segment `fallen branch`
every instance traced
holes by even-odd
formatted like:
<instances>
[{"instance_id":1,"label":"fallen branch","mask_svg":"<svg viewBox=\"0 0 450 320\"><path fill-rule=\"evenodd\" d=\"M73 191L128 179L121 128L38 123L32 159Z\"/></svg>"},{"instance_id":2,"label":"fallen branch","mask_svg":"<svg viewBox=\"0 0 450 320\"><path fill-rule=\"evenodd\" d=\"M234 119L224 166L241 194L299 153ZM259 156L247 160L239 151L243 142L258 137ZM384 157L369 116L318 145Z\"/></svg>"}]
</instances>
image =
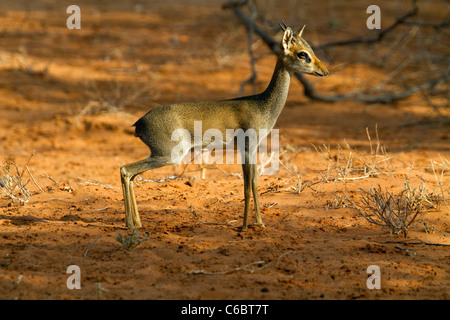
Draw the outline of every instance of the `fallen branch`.
<instances>
[{"instance_id":1,"label":"fallen branch","mask_svg":"<svg viewBox=\"0 0 450 320\"><path fill-rule=\"evenodd\" d=\"M91 185L100 186L106 189L117 189L117 187L114 187L110 185L104 184L94 179L88 178L83 178L79 177L78 180L81 183L85 185Z\"/></svg>"},{"instance_id":2,"label":"fallen branch","mask_svg":"<svg viewBox=\"0 0 450 320\"><path fill-rule=\"evenodd\" d=\"M424 241L420 239L412 239L409 241L393 241L391 240L383 242L384 243L396 243L408 245L414 245L421 244L433 246L440 246L449 247L450 245L450 244L434 243Z\"/></svg>"},{"instance_id":3,"label":"fallen branch","mask_svg":"<svg viewBox=\"0 0 450 320\"><path fill-rule=\"evenodd\" d=\"M197 224L206 225L219 225L235 227L236 226L230 223L235 222L237 222L237 220L232 220L227 223L213 222L200 222Z\"/></svg>"},{"instance_id":4,"label":"fallen branch","mask_svg":"<svg viewBox=\"0 0 450 320\"><path fill-rule=\"evenodd\" d=\"M164 182L171 180L175 180L180 179L181 175L179 176L172 176L160 179L155 180L142 178L143 177L139 176L135 179L138 181L143 182L151 182L155 183Z\"/></svg>"}]
</instances>

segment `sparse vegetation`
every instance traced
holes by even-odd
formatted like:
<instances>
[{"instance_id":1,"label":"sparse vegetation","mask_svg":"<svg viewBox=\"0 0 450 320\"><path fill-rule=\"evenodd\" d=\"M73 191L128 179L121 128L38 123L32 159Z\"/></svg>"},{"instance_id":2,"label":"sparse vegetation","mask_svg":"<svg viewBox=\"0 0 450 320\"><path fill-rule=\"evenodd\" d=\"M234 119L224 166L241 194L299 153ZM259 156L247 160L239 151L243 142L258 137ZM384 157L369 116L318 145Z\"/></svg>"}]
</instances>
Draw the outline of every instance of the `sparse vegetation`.
<instances>
[{"instance_id":1,"label":"sparse vegetation","mask_svg":"<svg viewBox=\"0 0 450 320\"><path fill-rule=\"evenodd\" d=\"M438 191L436 195L435 194L435 198L442 200L443 203L447 205L448 203L448 199L446 196L450 194L450 190L447 185L446 187L444 184L443 180L445 173L450 171L450 162L448 159L441 157L440 162L436 161L430 160L431 164L431 169L434 175L436 184L438 189Z\"/></svg>"},{"instance_id":2,"label":"sparse vegetation","mask_svg":"<svg viewBox=\"0 0 450 320\"><path fill-rule=\"evenodd\" d=\"M16 163L8 161L5 161L3 165L0 166L0 192L7 197L14 201L18 201L23 204L29 203L30 195L30 191L26 187L29 181L23 181L23 170L21 173Z\"/></svg>"},{"instance_id":3,"label":"sparse vegetation","mask_svg":"<svg viewBox=\"0 0 450 320\"><path fill-rule=\"evenodd\" d=\"M380 142L378 135L378 130L376 126L376 149L372 145L372 141L367 127L366 131L370 147L368 152L359 151L352 147L349 143L345 142L344 147L338 144L335 151L331 146L327 145L317 146L313 145L320 159L325 160L327 164L325 169L318 171L318 175L312 179L306 179L295 164L291 163L293 158L288 155L296 152L291 146L280 154L280 166L287 171L290 175L294 177L294 184L287 188L283 189L279 188L265 191L264 193L286 190L292 190L299 194L308 187L315 192L319 192L320 186L324 183L328 183L351 182L369 178L378 177L383 175L388 176L395 172L396 168L393 166L395 159L390 156ZM316 189L311 188L317 185Z\"/></svg>"},{"instance_id":4,"label":"sparse vegetation","mask_svg":"<svg viewBox=\"0 0 450 320\"><path fill-rule=\"evenodd\" d=\"M33 154L29 157L28 161L21 171L18 166L15 162L11 161L5 161L0 167L0 193L9 198L13 201L17 201L22 204L28 203L30 199L31 193L27 187L28 183L31 181L37 186L40 192L44 192L42 188L38 185L31 172L29 168L29 163L33 155ZM25 173L28 173L29 178L25 179L24 177Z\"/></svg>"},{"instance_id":5,"label":"sparse vegetation","mask_svg":"<svg viewBox=\"0 0 450 320\"><path fill-rule=\"evenodd\" d=\"M143 242L149 240L151 236L147 236L141 237L137 231L135 227L131 234L132 235L129 235L124 238L122 234L122 233L119 232L119 234L116 238L117 241L122 244L122 247L128 251L132 251L133 250L139 245Z\"/></svg>"},{"instance_id":6,"label":"sparse vegetation","mask_svg":"<svg viewBox=\"0 0 450 320\"><path fill-rule=\"evenodd\" d=\"M27 52L25 47L22 46L18 48L17 52L13 53L6 51L1 50L0 55L0 60L3 66L12 71L16 73L21 73L27 75L31 77L43 77L48 74L48 71L53 60L48 60L47 62L43 62L38 59L31 57Z\"/></svg>"},{"instance_id":7,"label":"sparse vegetation","mask_svg":"<svg viewBox=\"0 0 450 320\"><path fill-rule=\"evenodd\" d=\"M106 82L92 81L88 83L84 92L88 101L86 105L80 113L80 116L122 111L127 107L133 106L140 107L146 106L151 100L151 95L155 96L155 92L145 84L130 84L117 81Z\"/></svg>"}]
</instances>

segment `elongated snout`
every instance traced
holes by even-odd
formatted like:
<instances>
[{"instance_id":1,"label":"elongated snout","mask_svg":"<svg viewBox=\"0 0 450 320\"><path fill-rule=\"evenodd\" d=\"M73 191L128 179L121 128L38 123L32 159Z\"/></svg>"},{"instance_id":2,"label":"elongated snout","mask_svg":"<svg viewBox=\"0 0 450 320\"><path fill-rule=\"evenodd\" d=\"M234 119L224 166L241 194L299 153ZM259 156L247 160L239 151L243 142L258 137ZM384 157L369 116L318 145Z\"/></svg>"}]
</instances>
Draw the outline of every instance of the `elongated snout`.
<instances>
[{"instance_id":1,"label":"elongated snout","mask_svg":"<svg viewBox=\"0 0 450 320\"><path fill-rule=\"evenodd\" d=\"M330 75L328 70L322 62L318 60L316 60L314 67L314 69L313 74L321 77Z\"/></svg>"}]
</instances>

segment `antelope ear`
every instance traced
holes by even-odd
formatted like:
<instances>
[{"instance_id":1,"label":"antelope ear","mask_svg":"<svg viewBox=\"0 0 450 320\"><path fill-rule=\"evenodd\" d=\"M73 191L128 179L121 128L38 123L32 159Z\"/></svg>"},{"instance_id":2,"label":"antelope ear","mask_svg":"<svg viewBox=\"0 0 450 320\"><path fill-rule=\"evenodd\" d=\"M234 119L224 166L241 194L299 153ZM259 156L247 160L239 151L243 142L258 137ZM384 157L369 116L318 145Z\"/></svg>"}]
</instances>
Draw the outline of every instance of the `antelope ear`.
<instances>
[{"instance_id":1,"label":"antelope ear","mask_svg":"<svg viewBox=\"0 0 450 320\"><path fill-rule=\"evenodd\" d=\"M306 25L304 25L301 29L300 31L299 29L297 36L300 38L302 36L303 30L304 30Z\"/></svg>"},{"instance_id":2,"label":"antelope ear","mask_svg":"<svg viewBox=\"0 0 450 320\"><path fill-rule=\"evenodd\" d=\"M287 27L284 32L281 45L283 51L286 55L288 54L290 50L293 37L293 32L291 28Z\"/></svg>"}]
</instances>

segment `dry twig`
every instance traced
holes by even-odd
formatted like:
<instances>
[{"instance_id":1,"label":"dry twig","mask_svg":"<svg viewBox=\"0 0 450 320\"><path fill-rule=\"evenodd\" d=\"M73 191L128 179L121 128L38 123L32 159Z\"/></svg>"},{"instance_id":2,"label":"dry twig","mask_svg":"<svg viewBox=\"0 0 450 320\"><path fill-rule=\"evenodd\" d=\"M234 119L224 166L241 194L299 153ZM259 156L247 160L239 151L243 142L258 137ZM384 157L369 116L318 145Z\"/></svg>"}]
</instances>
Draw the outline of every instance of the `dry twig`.
<instances>
[{"instance_id":1,"label":"dry twig","mask_svg":"<svg viewBox=\"0 0 450 320\"><path fill-rule=\"evenodd\" d=\"M99 235L89 246L84 253L83 255L85 258L88 252L91 248L101 237L101 235Z\"/></svg>"}]
</instances>

